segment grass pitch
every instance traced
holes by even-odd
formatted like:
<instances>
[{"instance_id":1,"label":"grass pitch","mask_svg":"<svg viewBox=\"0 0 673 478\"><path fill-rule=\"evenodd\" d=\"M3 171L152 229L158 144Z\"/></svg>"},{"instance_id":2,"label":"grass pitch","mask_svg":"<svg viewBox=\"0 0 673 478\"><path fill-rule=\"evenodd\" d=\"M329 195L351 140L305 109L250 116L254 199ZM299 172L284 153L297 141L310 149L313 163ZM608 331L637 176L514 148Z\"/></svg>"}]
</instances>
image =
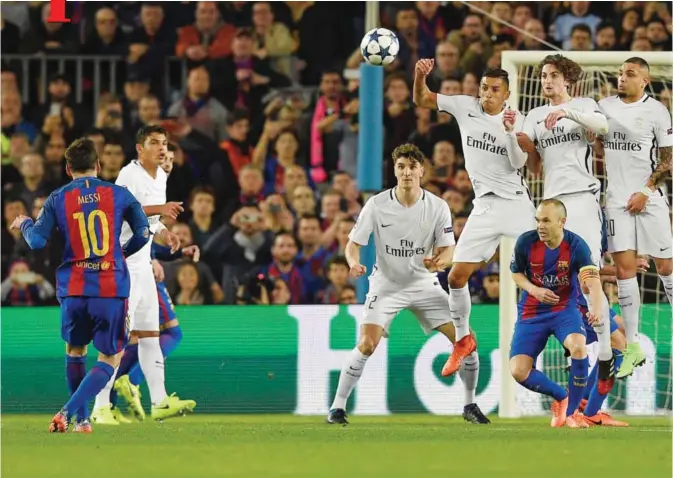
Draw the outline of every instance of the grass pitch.
<instances>
[{"instance_id":1,"label":"grass pitch","mask_svg":"<svg viewBox=\"0 0 673 478\"><path fill-rule=\"evenodd\" d=\"M384 417L353 417L348 427L324 425L321 417L301 417L277 415L254 416L202 415L197 414L160 423L149 422L113 427L97 426L90 436L75 434L51 435L46 432L50 416L3 415L2 420L2 478L41 478L77 476L104 478L213 478L217 477L264 478L286 477L341 478L354 476L394 478L458 477L463 478L565 478L569 477L610 478L629 476L671 478L671 427L668 418L628 418L631 428L594 428L586 430L551 429L547 418L516 420L495 420L491 426L469 425L458 418L423 415L399 415Z\"/></svg>"}]
</instances>

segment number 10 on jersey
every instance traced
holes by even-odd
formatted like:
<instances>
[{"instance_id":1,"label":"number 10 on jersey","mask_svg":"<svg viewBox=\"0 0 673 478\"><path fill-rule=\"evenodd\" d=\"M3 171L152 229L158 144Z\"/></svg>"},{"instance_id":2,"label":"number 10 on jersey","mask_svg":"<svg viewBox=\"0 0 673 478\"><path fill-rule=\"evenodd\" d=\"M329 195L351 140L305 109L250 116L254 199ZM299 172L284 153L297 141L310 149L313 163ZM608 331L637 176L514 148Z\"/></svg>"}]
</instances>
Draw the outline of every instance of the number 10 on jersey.
<instances>
[{"instance_id":1,"label":"number 10 on jersey","mask_svg":"<svg viewBox=\"0 0 673 478\"><path fill-rule=\"evenodd\" d=\"M73 214L73 218L77 221L85 259L89 258L93 255L99 257L105 256L109 251L109 246L110 235L107 217L103 211L97 209L92 211L85 217L84 212L77 212ZM96 226L97 218L100 223L101 235L101 239L100 244L96 233Z\"/></svg>"}]
</instances>

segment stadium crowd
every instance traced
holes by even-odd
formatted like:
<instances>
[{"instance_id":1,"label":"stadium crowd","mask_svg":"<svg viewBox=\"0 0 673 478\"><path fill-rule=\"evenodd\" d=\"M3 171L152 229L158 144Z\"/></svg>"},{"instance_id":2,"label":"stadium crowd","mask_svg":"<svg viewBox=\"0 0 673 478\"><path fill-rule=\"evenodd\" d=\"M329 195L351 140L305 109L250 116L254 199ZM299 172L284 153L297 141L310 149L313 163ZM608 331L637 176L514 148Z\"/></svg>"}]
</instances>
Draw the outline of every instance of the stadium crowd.
<instances>
[{"instance_id":1,"label":"stadium crowd","mask_svg":"<svg viewBox=\"0 0 673 478\"><path fill-rule=\"evenodd\" d=\"M184 202L185 212L172 227L185 244L201 247L202 261L181 260L156 267L156 273L165 275L174 303L181 305L234 303L316 304L355 303L356 296L342 252L364 200L355 180L358 137L358 79L342 72L356 69L361 60L358 45L364 31L364 3L308 2L66 2L69 24L48 23L49 2L3 2L0 20L2 56L2 305L22 306L54 304L54 270L60 262L58 240L42 250L31 251L19 233L7 228L18 214L38 215L47 194L67 182L63 156L69 142L84 135L97 144L103 179L114 182L121 168L135 157L134 133L143 124L161 123L169 132L175 163L168 182L167 199ZM381 2L381 25L396 31L402 46L397 60L386 68L384 126L386 159L397 144L409 141L418 145L430 160L423 187L446 200L454 216L454 229L458 240L471 209L472 189L462 156L459 127L450 115L413 107L410 86L415 60L433 57L437 60L429 88L440 93L477 95L482 70L500 65L502 50L551 50L540 40L566 50L671 51L671 4L654 2L478 2L478 8L490 12L490 16L474 12L460 2ZM494 259L471 279L473 301L498 303L499 263ZM80 70L57 60L64 55L92 55L124 59L103 73L86 60ZM166 82L164 64L174 55L187 63L186 78L172 70ZM42 54L49 60L42 69L16 59L15 54ZM384 163L384 188L395 184L391 164ZM670 107L670 89L659 96ZM82 92L82 102L75 101L75 89ZM95 88L94 80L114 88ZM499 18L517 27L512 28L491 18Z\"/></svg>"}]
</instances>

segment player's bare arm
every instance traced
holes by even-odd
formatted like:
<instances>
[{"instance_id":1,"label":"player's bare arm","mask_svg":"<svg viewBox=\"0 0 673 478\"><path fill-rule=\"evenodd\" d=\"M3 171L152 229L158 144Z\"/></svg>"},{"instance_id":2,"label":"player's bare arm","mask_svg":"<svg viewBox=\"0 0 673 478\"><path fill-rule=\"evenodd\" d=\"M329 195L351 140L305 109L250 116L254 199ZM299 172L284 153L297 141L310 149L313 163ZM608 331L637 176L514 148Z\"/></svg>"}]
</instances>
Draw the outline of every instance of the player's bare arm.
<instances>
[{"instance_id":1,"label":"player's bare arm","mask_svg":"<svg viewBox=\"0 0 673 478\"><path fill-rule=\"evenodd\" d=\"M515 125L518 112L509 108L503 112L503 126L507 134L506 142L506 146L508 158L512 167L518 170L526 164L527 158L527 154L519 144L518 139L514 132Z\"/></svg>"},{"instance_id":2,"label":"player's bare arm","mask_svg":"<svg viewBox=\"0 0 673 478\"><path fill-rule=\"evenodd\" d=\"M579 124L597 135L605 135L608 131L608 123L604 114L598 111L590 112L585 112L569 108L564 108L550 112L545 119L545 127L548 129L552 129L562 117L569 119Z\"/></svg>"},{"instance_id":3,"label":"player's bare arm","mask_svg":"<svg viewBox=\"0 0 673 478\"><path fill-rule=\"evenodd\" d=\"M426 108L433 109L437 109L437 94L430 91L426 83L427 76L431 73L434 66L434 59L421 59L416 63L413 90L413 100L415 105Z\"/></svg>"},{"instance_id":4,"label":"player's bare arm","mask_svg":"<svg viewBox=\"0 0 673 478\"><path fill-rule=\"evenodd\" d=\"M598 268L594 266L588 266L582 268L579 273L580 283L583 289L588 290L590 296L588 318L589 322L592 326L599 325L602 320L602 300L603 292L600 277L600 272Z\"/></svg>"},{"instance_id":5,"label":"player's bare arm","mask_svg":"<svg viewBox=\"0 0 673 478\"><path fill-rule=\"evenodd\" d=\"M640 191L633 194L628 201L626 208L627 211L636 214L642 212L646 205L649 198L659 186L661 186L671 175L673 147L659 147L659 161L657 167L648 180L645 187Z\"/></svg>"},{"instance_id":6,"label":"player's bare arm","mask_svg":"<svg viewBox=\"0 0 673 478\"><path fill-rule=\"evenodd\" d=\"M179 214L184 211L184 209L181 202L169 202L162 205L143 206L143 210L148 217L160 215L169 217L176 220Z\"/></svg>"},{"instance_id":7,"label":"player's bare arm","mask_svg":"<svg viewBox=\"0 0 673 478\"><path fill-rule=\"evenodd\" d=\"M453 254L456 246L445 246L443 247L435 247L433 256L429 258L424 258L423 262L426 268L431 272L438 272L443 271L450 267L453 263Z\"/></svg>"},{"instance_id":8,"label":"player's bare arm","mask_svg":"<svg viewBox=\"0 0 673 478\"><path fill-rule=\"evenodd\" d=\"M350 273L352 277L357 278L366 273L366 267L360 264L360 251L361 245L349 240L346 246L345 251L345 256L348 263L350 267Z\"/></svg>"},{"instance_id":9,"label":"player's bare arm","mask_svg":"<svg viewBox=\"0 0 673 478\"><path fill-rule=\"evenodd\" d=\"M558 303L560 299L553 291L540 287L536 286L522 273L513 273L513 280L518 287L532 295L541 302L545 304L554 305Z\"/></svg>"}]
</instances>

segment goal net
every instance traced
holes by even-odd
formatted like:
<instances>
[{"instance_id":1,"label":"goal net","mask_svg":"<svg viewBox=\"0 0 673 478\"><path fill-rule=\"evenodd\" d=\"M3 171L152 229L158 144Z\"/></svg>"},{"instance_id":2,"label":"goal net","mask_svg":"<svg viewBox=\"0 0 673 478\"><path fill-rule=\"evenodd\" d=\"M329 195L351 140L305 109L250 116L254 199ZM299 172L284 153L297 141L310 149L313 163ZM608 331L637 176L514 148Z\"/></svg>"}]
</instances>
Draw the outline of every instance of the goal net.
<instances>
[{"instance_id":1,"label":"goal net","mask_svg":"<svg viewBox=\"0 0 673 478\"><path fill-rule=\"evenodd\" d=\"M618 381L605 404L605 408L633 415L648 415L670 412L672 404L672 387L671 346L672 342L671 309L652 262L650 271L638 275L642 303L640 323L641 344L647 353L647 364L637 369L633 376L625 381ZM618 69L626 58L636 55L643 57L651 65L651 82L646 92L663 103L671 110L671 82L673 71L670 52L564 52L563 54L581 65L584 72L580 80L570 91L571 95L598 100L616 94ZM508 267L513 250L514 240L503 240L501 247L500 347L502 364L500 417L544 414L549 410L551 401L516 384L510 376L507 364L509 347L516 317L516 302L518 295ZM502 66L509 73L511 95L508 103L525 114L544 103L537 65L550 52L536 51L509 51L503 53ZM552 337L536 365L558 383L567 384L567 363L562 346ZM524 170L536 206L543 197L544 175L536 175ZM607 181L604 162L594 157L594 173L604 187ZM618 312L616 284L606 283L604 287L612 307ZM590 367L596 362L596 343L589 347ZM670 203L671 187L669 183L667 191Z\"/></svg>"}]
</instances>

